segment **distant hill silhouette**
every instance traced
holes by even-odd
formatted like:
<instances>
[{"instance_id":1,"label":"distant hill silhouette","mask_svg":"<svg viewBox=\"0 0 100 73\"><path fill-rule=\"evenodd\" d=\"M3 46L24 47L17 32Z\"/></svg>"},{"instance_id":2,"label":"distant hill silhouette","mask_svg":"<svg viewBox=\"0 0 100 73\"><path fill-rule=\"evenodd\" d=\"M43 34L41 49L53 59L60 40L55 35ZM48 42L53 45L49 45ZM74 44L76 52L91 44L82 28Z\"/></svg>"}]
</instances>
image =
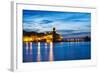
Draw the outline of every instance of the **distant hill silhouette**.
<instances>
[{"instance_id":1,"label":"distant hill silhouette","mask_svg":"<svg viewBox=\"0 0 100 73\"><path fill-rule=\"evenodd\" d=\"M32 31L28 31L30 32L23 30L23 36L27 36L36 35L41 36L45 34L43 33L39 33Z\"/></svg>"}]
</instances>

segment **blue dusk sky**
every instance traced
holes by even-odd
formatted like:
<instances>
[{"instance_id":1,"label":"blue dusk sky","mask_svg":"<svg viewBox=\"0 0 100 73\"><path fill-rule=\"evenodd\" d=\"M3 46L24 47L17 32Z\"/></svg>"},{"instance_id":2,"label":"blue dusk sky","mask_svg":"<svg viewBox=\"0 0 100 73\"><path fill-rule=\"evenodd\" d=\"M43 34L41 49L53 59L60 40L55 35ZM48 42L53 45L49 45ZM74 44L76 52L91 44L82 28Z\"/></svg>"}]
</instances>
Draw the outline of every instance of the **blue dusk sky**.
<instances>
[{"instance_id":1,"label":"blue dusk sky","mask_svg":"<svg viewBox=\"0 0 100 73\"><path fill-rule=\"evenodd\" d=\"M91 30L91 13L74 12L62 12L58 11L60 12L52 11L47 11L31 10L23 10L23 30L28 31L44 32L52 31L52 28L55 27L57 32L58 33L62 35L63 37L66 36L90 36Z\"/></svg>"}]
</instances>

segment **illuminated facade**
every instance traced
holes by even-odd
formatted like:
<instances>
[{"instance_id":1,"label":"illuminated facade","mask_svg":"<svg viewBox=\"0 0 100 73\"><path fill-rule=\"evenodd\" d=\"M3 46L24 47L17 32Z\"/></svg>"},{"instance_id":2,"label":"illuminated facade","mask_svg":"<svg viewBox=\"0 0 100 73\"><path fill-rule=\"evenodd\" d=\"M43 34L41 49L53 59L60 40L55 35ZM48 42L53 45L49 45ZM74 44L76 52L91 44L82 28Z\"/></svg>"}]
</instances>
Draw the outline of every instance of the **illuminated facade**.
<instances>
[{"instance_id":1,"label":"illuminated facade","mask_svg":"<svg viewBox=\"0 0 100 73\"><path fill-rule=\"evenodd\" d=\"M40 34L28 36L23 36L23 41L26 42L32 42L30 41L35 42L48 42L48 43L52 42L61 41L62 40L62 36L56 33L56 31L54 27L52 32L49 32L44 34Z\"/></svg>"}]
</instances>

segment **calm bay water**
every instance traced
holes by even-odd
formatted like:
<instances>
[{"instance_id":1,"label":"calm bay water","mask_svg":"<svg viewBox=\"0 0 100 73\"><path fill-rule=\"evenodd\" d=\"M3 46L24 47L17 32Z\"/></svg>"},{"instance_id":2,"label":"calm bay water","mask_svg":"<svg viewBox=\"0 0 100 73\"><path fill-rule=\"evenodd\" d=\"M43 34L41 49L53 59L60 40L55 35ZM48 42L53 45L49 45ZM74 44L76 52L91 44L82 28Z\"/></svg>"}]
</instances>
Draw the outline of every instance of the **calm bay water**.
<instances>
[{"instance_id":1,"label":"calm bay water","mask_svg":"<svg viewBox=\"0 0 100 73\"><path fill-rule=\"evenodd\" d=\"M65 61L70 60L79 60L90 59L91 57L91 43L89 42L68 42L54 43L47 43L43 42L39 43L41 42L36 43L32 42L25 42L27 43L23 43L23 62L34 62L49 61L62 61L67 60Z\"/></svg>"}]
</instances>

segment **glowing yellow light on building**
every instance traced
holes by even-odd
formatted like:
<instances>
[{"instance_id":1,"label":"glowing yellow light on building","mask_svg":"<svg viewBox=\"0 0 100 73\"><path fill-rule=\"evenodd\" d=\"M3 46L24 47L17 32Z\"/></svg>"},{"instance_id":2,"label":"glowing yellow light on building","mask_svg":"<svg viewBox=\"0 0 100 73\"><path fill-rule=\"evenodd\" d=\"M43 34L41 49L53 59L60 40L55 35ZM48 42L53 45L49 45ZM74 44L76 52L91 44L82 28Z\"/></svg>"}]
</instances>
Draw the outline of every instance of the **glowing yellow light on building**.
<instances>
[{"instance_id":1,"label":"glowing yellow light on building","mask_svg":"<svg viewBox=\"0 0 100 73\"><path fill-rule=\"evenodd\" d=\"M30 37L23 37L23 41L26 42L32 41L32 38Z\"/></svg>"}]
</instances>

